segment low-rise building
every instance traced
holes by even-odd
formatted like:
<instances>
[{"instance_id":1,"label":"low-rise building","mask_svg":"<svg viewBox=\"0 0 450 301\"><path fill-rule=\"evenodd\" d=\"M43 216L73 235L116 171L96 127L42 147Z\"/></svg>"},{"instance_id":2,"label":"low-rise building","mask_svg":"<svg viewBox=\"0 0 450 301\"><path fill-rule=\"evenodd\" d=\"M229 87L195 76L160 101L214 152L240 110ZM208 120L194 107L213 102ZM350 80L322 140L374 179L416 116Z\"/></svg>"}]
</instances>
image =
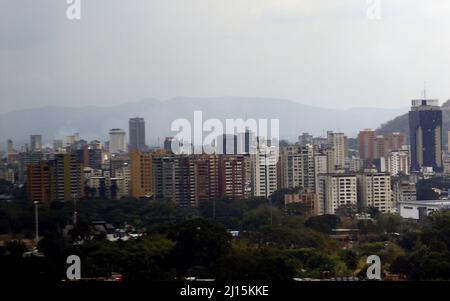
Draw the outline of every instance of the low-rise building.
<instances>
[{"instance_id":1,"label":"low-rise building","mask_svg":"<svg viewBox=\"0 0 450 301\"><path fill-rule=\"evenodd\" d=\"M433 212L443 210L450 210L450 200L429 200L425 201L406 201L398 203L398 211L400 215L404 218L419 220L423 219Z\"/></svg>"},{"instance_id":2,"label":"low-rise building","mask_svg":"<svg viewBox=\"0 0 450 301\"><path fill-rule=\"evenodd\" d=\"M293 204L302 204L301 212L307 216L315 216L319 214L319 207L317 195L315 193L307 192L301 192L303 193L288 194L284 195L284 200L285 210L288 214L292 208L288 205Z\"/></svg>"}]
</instances>

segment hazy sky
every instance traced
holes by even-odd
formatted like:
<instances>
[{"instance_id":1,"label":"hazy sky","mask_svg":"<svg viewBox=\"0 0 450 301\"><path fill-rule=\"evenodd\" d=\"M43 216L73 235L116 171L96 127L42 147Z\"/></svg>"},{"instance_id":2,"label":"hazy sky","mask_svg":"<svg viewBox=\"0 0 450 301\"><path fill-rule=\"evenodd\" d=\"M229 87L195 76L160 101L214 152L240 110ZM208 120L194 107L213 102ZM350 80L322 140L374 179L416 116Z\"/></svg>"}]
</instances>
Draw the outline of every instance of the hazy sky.
<instances>
[{"instance_id":1,"label":"hazy sky","mask_svg":"<svg viewBox=\"0 0 450 301\"><path fill-rule=\"evenodd\" d=\"M0 112L44 105L109 105L139 100L146 97L163 99L179 96L253 96L291 99L302 103L330 107L372 106L377 107L406 107L411 98L420 97L424 80L428 82L428 96L444 101L450 98L450 0L381 0L381 20L373 20L367 17L368 3L364 0L81 0L81 21L69 21L66 17L67 0L0 0Z\"/></svg>"}]
</instances>

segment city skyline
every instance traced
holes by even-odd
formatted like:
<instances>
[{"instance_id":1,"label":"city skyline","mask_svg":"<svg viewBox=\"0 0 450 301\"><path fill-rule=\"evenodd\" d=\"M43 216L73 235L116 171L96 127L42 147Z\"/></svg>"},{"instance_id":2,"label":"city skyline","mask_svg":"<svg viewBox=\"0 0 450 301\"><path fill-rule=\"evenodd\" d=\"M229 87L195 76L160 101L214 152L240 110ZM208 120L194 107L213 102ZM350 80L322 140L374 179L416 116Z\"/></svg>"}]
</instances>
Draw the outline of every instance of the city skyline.
<instances>
[{"instance_id":1,"label":"city skyline","mask_svg":"<svg viewBox=\"0 0 450 301\"><path fill-rule=\"evenodd\" d=\"M0 11L0 282L28 287L28 280L39 287L33 294L53 282L48 292L64 297L63 287L72 287L74 297L83 287L105 282L124 282L118 291L109 285L96 291L130 298L129 288L153 299L158 291L167 299L198 297L234 299L262 296L279 298L281 291L300 296L309 289L317 297L336 288L348 298L356 287L386 295L389 290L377 289L378 283L437 282L450 280L450 70L450 0L395 0L1 0ZM411 284L426 295L437 289ZM402 295L416 291L403 285ZM343 287L335 282L355 282Z\"/></svg>"}]
</instances>

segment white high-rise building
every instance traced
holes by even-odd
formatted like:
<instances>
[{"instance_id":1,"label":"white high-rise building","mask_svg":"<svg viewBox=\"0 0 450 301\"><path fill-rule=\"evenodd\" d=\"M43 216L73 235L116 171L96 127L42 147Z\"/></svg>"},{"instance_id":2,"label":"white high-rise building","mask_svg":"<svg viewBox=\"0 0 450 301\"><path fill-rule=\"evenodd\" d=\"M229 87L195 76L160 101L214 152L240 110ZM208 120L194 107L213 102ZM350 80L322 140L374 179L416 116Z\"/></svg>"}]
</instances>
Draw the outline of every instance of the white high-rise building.
<instances>
[{"instance_id":1,"label":"white high-rise building","mask_svg":"<svg viewBox=\"0 0 450 301\"><path fill-rule=\"evenodd\" d=\"M336 169L344 169L345 167L345 158L347 157L348 151L348 144L347 137L343 134L345 133L337 133L330 131L327 132L327 137L328 143L334 150L335 161Z\"/></svg>"},{"instance_id":2,"label":"white high-rise building","mask_svg":"<svg viewBox=\"0 0 450 301\"><path fill-rule=\"evenodd\" d=\"M127 151L126 138L126 132L122 129L111 129L109 132L110 139L109 144L109 152L112 154L116 154L120 153L125 152Z\"/></svg>"},{"instance_id":3,"label":"white high-rise building","mask_svg":"<svg viewBox=\"0 0 450 301\"><path fill-rule=\"evenodd\" d=\"M273 150L261 151L255 152L257 153L251 156L251 168L252 184L253 196L260 196L268 198L271 194L277 190L277 164L278 156L277 152L274 147Z\"/></svg>"},{"instance_id":4,"label":"white high-rise building","mask_svg":"<svg viewBox=\"0 0 450 301\"><path fill-rule=\"evenodd\" d=\"M386 171L390 173L392 176L396 176L400 174L407 175L411 174L410 173L409 168L409 153L408 149L401 149L403 150L398 150L389 152L387 156L385 161L386 163Z\"/></svg>"},{"instance_id":5,"label":"white high-rise building","mask_svg":"<svg viewBox=\"0 0 450 301\"><path fill-rule=\"evenodd\" d=\"M392 212L393 209L395 209L392 203L391 178L390 174L384 173L365 173L358 175L358 187L360 194L360 199L361 205L365 208L372 207L376 208L381 212L385 213Z\"/></svg>"},{"instance_id":6,"label":"white high-rise building","mask_svg":"<svg viewBox=\"0 0 450 301\"><path fill-rule=\"evenodd\" d=\"M319 214L335 214L338 208L344 205L357 205L357 178L355 174L335 173L331 174L322 174L318 176L317 190L319 208L318 209Z\"/></svg>"}]
</instances>

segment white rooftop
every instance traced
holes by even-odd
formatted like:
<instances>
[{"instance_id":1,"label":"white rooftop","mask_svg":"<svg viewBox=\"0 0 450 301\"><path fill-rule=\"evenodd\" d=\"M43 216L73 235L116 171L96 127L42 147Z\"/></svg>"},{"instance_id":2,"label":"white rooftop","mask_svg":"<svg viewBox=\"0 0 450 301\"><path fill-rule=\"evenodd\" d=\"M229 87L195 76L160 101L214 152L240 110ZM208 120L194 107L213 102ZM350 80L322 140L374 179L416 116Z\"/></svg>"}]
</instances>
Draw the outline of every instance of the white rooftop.
<instances>
[{"instance_id":1,"label":"white rooftop","mask_svg":"<svg viewBox=\"0 0 450 301\"><path fill-rule=\"evenodd\" d=\"M398 203L402 204L421 205L450 205L450 200L427 200L419 201L421 200L418 200L414 201L402 201Z\"/></svg>"}]
</instances>

